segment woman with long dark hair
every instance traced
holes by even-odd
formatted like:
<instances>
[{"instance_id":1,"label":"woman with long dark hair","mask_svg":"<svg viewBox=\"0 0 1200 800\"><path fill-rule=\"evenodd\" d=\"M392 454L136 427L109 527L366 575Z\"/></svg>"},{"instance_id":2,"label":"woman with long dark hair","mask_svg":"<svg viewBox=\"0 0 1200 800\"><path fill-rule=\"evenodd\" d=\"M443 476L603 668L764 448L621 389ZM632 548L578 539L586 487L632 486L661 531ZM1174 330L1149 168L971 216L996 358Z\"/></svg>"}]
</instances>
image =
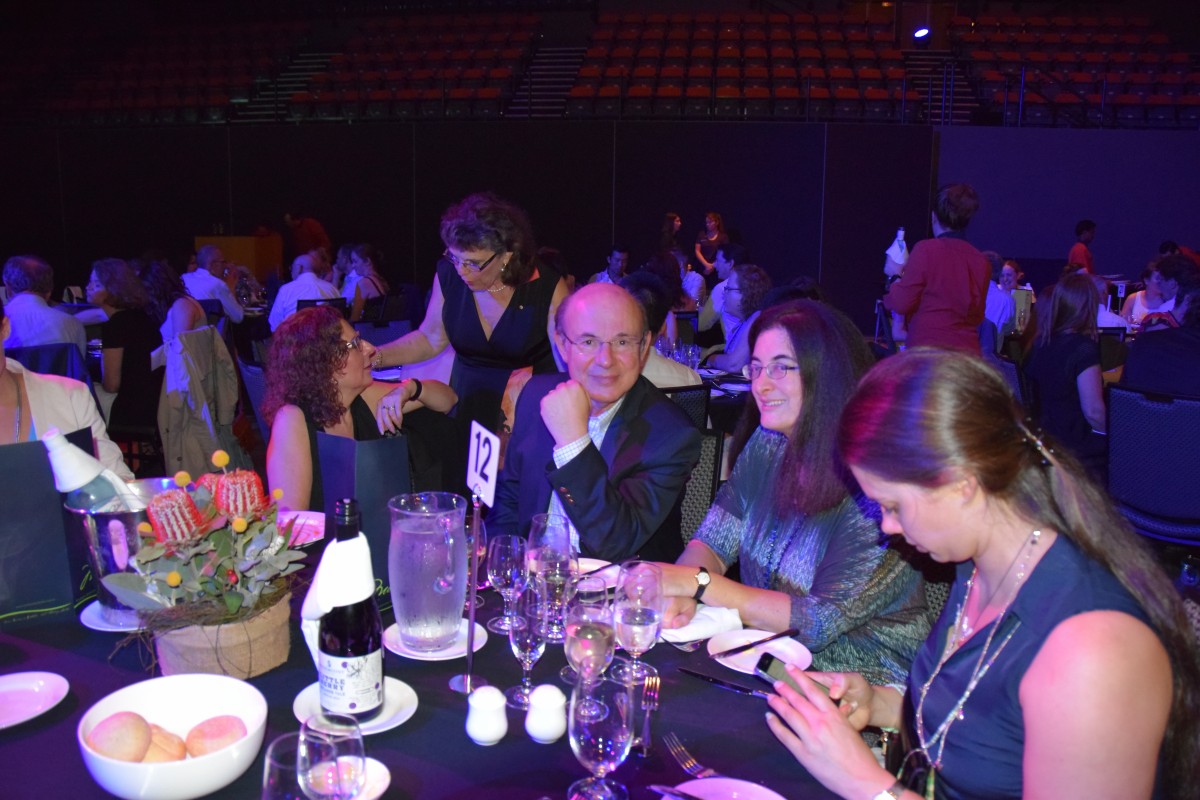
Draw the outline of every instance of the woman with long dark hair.
<instances>
[{"instance_id":1,"label":"woman with long dark hair","mask_svg":"<svg viewBox=\"0 0 1200 800\"><path fill-rule=\"evenodd\" d=\"M747 626L773 631L798 628L798 640L812 650L817 668L862 671L885 683L903 681L916 648L928 633L930 620L920 575L898 551L884 542L878 527L878 508L863 498L833 451L837 414L872 360L861 334L843 314L822 303L799 301L765 310L752 327L753 355L748 368L754 402L748 404L737 435L740 452L729 480L724 484L700 528L675 565L664 566L665 591L674 598L664 624L675 628L691 620L703 572L712 578L700 595L704 603L738 610ZM723 576L736 562L740 567L740 582Z\"/></svg>"},{"instance_id":2,"label":"woman with long dark hair","mask_svg":"<svg viewBox=\"0 0 1200 800\"><path fill-rule=\"evenodd\" d=\"M164 342L169 341L181 333L201 328L208 324L204 308L192 297L180 277L165 260L154 259L145 263L140 272L140 278L149 298L146 310L160 327L160 333Z\"/></svg>"},{"instance_id":3,"label":"woman with long dark hair","mask_svg":"<svg viewBox=\"0 0 1200 800\"><path fill-rule=\"evenodd\" d=\"M958 575L943 614L914 662L906 687L872 685L860 675L791 673L801 692L777 683L768 722L773 732L816 778L844 798L1075 797L1133 798L1194 796L1200 752L1200 657L1178 596L1153 557L1074 458L1031 429L1004 378L975 356L917 348L884 360L867 374L843 411L838 432L838 449L864 491L883 508L883 531L900 535L937 561L958 564ZM911 746L901 781L881 768L858 734L866 726L903 729Z\"/></svg>"},{"instance_id":4,"label":"woman with long dark hair","mask_svg":"<svg viewBox=\"0 0 1200 800\"><path fill-rule=\"evenodd\" d=\"M115 433L155 426L162 383L162 370L152 368L151 353L163 343L157 325L147 312L150 302L149 296L136 274L124 260L109 258L95 262L87 288L87 300L100 307L109 318L101 328L102 348L102 388L116 395L109 413L109 430Z\"/></svg>"}]
</instances>

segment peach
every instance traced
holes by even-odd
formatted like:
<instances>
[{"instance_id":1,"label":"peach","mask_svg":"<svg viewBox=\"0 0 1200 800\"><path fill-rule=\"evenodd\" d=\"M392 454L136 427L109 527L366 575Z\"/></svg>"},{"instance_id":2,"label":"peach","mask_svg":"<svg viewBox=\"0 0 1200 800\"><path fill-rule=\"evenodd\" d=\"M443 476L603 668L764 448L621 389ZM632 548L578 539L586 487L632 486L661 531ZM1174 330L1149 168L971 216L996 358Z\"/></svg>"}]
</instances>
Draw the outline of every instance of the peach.
<instances>
[{"instance_id":1,"label":"peach","mask_svg":"<svg viewBox=\"0 0 1200 800\"><path fill-rule=\"evenodd\" d=\"M123 761L140 762L146 754L151 744L151 729L146 720L136 712L122 711L113 714L101 721L91 730L86 739L88 745L96 752L104 756Z\"/></svg>"},{"instance_id":2,"label":"peach","mask_svg":"<svg viewBox=\"0 0 1200 800\"><path fill-rule=\"evenodd\" d=\"M176 735L155 724L150 724L151 742L142 762L162 762L183 760L187 754L186 747L183 739Z\"/></svg>"},{"instance_id":3,"label":"peach","mask_svg":"<svg viewBox=\"0 0 1200 800\"><path fill-rule=\"evenodd\" d=\"M247 735L247 729L244 723L239 717L232 715L222 715L205 720L199 723L188 732L186 739L187 752L193 757L198 757L224 748Z\"/></svg>"}]
</instances>

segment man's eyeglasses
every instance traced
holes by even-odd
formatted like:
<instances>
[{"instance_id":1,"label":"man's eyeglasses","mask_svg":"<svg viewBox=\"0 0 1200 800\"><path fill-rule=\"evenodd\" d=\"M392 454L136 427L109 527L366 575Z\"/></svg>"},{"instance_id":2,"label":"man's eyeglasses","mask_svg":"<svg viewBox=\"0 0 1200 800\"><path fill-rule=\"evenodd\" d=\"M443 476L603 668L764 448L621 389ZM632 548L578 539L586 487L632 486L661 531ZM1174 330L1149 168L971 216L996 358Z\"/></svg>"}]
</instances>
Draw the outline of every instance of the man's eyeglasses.
<instances>
[{"instance_id":1,"label":"man's eyeglasses","mask_svg":"<svg viewBox=\"0 0 1200 800\"><path fill-rule=\"evenodd\" d=\"M583 353L590 356L598 353L602 345L608 344L614 354L624 355L637 352L641 347L645 339L645 333L638 337L623 336L608 340L602 340L595 337L584 337L578 340L572 340L564 335L564 339Z\"/></svg>"},{"instance_id":2,"label":"man's eyeglasses","mask_svg":"<svg viewBox=\"0 0 1200 800\"><path fill-rule=\"evenodd\" d=\"M793 365L788 365L778 362L772 362L764 366L760 364L750 364L743 367L742 372L745 377L752 381L756 380L764 372L773 380L780 380L789 372L794 371L798 371L801 367Z\"/></svg>"},{"instance_id":3,"label":"man's eyeglasses","mask_svg":"<svg viewBox=\"0 0 1200 800\"><path fill-rule=\"evenodd\" d=\"M476 272L480 272L487 268L501 253L496 252L490 257L481 263L460 259L447 249L442 254L444 258L457 268L465 268Z\"/></svg>"},{"instance_id":4,"label":"man's eyeglasses","mask_svg":"<svg viewBox=\"0 0 1200 800\"><path fill-rule=\"evenodd\" d=\"M355 337L349 341L341 341L342 346L347 350L361 350L363 342L361 335Z\"/></svg>"}]
</instances>

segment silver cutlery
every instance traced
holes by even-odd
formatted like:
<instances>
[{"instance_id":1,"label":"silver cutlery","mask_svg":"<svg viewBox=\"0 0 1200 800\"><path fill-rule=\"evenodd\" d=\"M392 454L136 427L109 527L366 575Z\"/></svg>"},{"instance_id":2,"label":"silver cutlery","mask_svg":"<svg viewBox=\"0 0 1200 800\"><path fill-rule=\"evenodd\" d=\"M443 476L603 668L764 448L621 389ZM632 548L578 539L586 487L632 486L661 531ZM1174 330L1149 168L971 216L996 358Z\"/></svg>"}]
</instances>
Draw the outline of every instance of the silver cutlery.
<instances>
[{"instance_id":1,"label":"silver cutlery","mask_svg":"<svg viewBox=\"0 0 1200 800\"><path fill-rule=\"evenodd\" d=\"M643 720L642 734L637 746L637 756L644 758L649 756L652 744L651 735L651 714L658 709L659 702L658 698L661 680L659 675L654 674L646 677L644 685L642 698Z\"/></svg>"},{"instance_id":2,"label":"silver cutlery","mask_svg":"<svg viewBox=\"0 0 1200 800\"><path fill-rule=\"evenodd\" d=\"M678 670L687 675L703 680L720 688L740 694L756 696L764 699L770 697L770 694L760 689L747 687L740 684L725 680L712 676L684 667L679 667Z\"/></svg>"},{"instance_id":3,"label":"silver cutlery","mask_svg":"<svg viewBox=\"0 0 1200 800\"><path fill-rule=\"evenodd\" d=\"M759 646L782 638L795 636L800 632L795 628L790 628L783 631L726 650L711 654L710 657L714 659L736 655L747 651Z\"/></svg>"},{"instance_id":4,"label":"silver cutlery","mask_svg":"<svg viewBox=\"0 0 1200 800\"><path fill-rule=\"evenodd\" d=\"M703 644L705 640L695 640L684 642L675 642L663 639L677 649L683 652L694 652Z\"/></svg>"},{"instance_id":5,"label":"silver cutlery","mask_svg":"<svg viewBox=\"0 0 1200 800\"><path fill-rule=\"evenodd\" d=\"M676 735L672 731L664 735L663 740L672 756L683 770L690 775L697 778L722 777L724 776L715 770L705 767L697 761L683 745Z\"/></svg>"},{"instance_id":6,"label":"silver cutlery","mask_svg":"<svg viewBox=\"0 0 1200 800\"><path fill-rule=\"evenodd\" d=\"M652 784L645 787L649 790L668 798L675 798L678 800L701 800L695 795L669 786L657 784Z\"/></svg>"}]
</instances>

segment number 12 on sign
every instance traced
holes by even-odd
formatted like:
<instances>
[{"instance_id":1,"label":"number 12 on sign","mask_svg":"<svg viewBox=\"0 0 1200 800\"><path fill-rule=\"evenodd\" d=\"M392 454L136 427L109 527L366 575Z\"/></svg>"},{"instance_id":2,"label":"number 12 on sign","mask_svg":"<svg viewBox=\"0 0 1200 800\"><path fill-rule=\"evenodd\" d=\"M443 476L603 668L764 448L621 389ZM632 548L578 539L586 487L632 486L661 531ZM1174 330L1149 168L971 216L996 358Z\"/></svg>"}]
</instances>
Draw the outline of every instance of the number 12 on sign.
<instances>
[{"instance_id":1,"label":"number 12 on sign","mask_svg":"<svg viewBox=\"0 0 1200 800\"><path fill-rule=\"evenodd\" d=\"M499 457L499 438L493 433L476 421L472 421L467 472L467 486L478 495L489 508L493 506L497 477Z\"/></svg>"}]
</instances>

